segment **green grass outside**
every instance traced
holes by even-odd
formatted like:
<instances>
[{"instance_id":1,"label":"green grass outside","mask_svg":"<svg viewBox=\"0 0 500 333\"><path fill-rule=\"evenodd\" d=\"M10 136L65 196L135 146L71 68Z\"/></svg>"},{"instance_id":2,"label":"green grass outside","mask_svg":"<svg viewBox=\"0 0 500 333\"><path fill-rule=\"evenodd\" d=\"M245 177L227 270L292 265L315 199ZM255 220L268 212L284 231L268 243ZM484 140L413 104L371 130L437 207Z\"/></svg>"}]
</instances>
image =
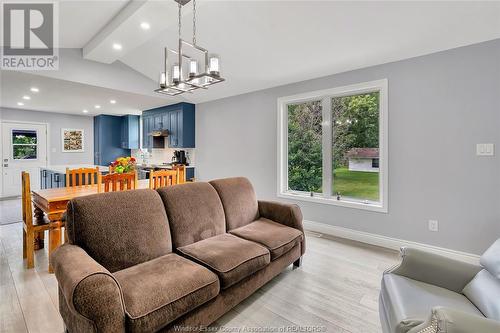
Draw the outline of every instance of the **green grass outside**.
<instances>
[{"instance_id":1,"label":"green grass outside","mask_svg":"<svg viewBox=\"0 0 500 333\"><path fill-rule=\"evenodd\" d=\"M336 168L334 172L333 193L340 192L343 197L348 197L360 199L365 199L375 201L379 200L379 172L372 172L350 171L346 168Z\"/></svg>"}]
</instances>

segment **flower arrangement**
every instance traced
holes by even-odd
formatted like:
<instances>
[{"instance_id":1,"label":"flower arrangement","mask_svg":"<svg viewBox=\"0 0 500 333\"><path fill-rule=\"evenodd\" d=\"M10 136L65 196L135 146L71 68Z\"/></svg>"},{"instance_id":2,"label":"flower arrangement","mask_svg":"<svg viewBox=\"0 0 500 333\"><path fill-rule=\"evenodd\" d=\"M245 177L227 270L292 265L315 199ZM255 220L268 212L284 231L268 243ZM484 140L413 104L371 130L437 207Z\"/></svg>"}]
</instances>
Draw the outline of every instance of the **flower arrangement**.
<instances>
[{"instance_id":1,"label":"flower arrangement","mask_svg":"<svg viewBox=\"0 0 500 333\"><path fill-rule=\"evenodd\" d=\"M111 167L114 169L114 172L119 173L127 173L135 170L136 166L136 159L133 157L120 157L115 160L115 161L111 163Z\"/></svg>"}]
</instances>

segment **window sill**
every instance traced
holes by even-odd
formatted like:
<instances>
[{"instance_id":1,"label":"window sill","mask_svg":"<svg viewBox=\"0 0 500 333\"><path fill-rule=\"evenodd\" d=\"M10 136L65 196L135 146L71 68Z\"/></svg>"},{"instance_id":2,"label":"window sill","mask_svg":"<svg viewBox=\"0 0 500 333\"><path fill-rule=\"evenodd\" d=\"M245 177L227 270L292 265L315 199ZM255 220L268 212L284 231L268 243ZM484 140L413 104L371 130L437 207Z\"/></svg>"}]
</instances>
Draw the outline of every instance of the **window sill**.
<instances>
[{"instance_id":1,"label":"window sill","mask_svg":"<svg viewBox=\"0 0 500 333\"><path fill-rule=\"evenodd\" d=\"M311 196L307 194L294 192L282 192L277 195L280 198L298 200L303 201L343 207L384 213L388 213L387 207L382 204L358 202L358 201L342 199L343 200L338 200L335 198L326 198L319 196Z\"/></svg>"}]
</instances>

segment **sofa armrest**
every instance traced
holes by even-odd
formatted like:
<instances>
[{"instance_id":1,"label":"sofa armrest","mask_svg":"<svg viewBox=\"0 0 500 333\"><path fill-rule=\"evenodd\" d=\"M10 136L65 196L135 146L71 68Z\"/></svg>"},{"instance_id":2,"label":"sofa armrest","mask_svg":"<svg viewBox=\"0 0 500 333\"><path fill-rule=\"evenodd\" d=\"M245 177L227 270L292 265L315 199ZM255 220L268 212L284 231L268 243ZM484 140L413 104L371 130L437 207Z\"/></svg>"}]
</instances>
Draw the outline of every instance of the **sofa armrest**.
<instances>
[{"instance_id":1,"label":"sofa armrest","mask_svg":"<svg viewBox=\"0 0 500 333\"><path fill-rule=\"evenodd\" d=\"M288 204L279 202L267 201L263 201L259 200L258 203L259 212L260 216L290 227L300 230L303 234L303 239L301 245L301 253L304 254L305 250L305 235L302 222L303 218L301 210L299 206L295 204Z\"/></svg>"},{"instance_id":2,"label":"sofa armrest","mask_svg":"<svg viewBox=\"0 0 500 333\"><path fill-rule=\"evenodd\" d=\"M92 321L98 332L125 332L125 310L120 286L111 273L92 258L81 248L77 246L68 244L64 244L55 251L52 256L54 271L59 284L60 289L68 306L71 311Z\"/></svg>"},{"instance_id":3,"label":"sofa armrest","mask_svg":"<svg viewBox=\"0 0 500 333\"><path fill-rule=\"evenodd\" d=\"M408 333L459 333L469 333L473 332L490 333L496 333L500 332L500 322L473 314L445 307L434 307L427 321L422 324L411 329Z\"/></svg>"},{"instance_id":4,"label":"sofa armrest","mask_svg":"<svg viewBox=\"0 0 500 333\"><path fill-rule=\"evenodd\" d=\"M481 269L481 267L435 254L411 248L402 247L401 252L402 262L397 266L385 272L404 276L416 280L448 289L456 292L461 293L463 289Z\"/></svg>"}]
</instances>

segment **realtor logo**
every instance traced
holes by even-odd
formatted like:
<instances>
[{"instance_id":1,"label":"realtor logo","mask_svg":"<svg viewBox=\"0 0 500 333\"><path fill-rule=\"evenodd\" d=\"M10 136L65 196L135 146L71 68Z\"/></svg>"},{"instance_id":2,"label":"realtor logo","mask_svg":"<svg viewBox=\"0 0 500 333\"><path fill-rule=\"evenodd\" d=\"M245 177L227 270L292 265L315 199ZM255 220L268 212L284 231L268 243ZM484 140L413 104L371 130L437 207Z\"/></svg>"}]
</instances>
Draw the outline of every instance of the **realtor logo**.
<instances>
[{"instance_id":1,"label":"realtor logo","mask_svg":"<svg viewBox=\"0 0 500 333\"><path fill-rule=\"evenodd\" d=\"M2 55L0 68L4 70L58 70L58 57L56 45L58 35L56 32L57 10L57 3L2 3L3 32Z\"/></svg>"}]
</instances>

